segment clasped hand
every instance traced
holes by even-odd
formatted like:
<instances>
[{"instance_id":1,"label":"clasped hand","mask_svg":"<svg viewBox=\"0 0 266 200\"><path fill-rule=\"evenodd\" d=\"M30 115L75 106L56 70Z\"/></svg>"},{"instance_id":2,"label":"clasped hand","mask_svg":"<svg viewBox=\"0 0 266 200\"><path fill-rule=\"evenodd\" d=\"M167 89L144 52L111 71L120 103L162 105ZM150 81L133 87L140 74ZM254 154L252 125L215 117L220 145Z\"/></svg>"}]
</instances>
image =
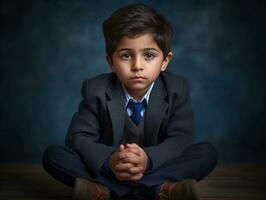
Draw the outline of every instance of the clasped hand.
<instances>
[{"instance_id":1,"label":"clasped hand","mask_svg":"<svg viewBox=\"0 0 266 200\"><path fill-rule=\"evenodd\" d=\"M119 181L124 181L128 180L133 181L140 180L143 176L143 174L147 167L147 155L143 149L136 144L135 143L131 144L129 144L123 145L122 143L112 155L109 164L110 169L111 169L115 176Z\"/></svg>"}]
</instances>

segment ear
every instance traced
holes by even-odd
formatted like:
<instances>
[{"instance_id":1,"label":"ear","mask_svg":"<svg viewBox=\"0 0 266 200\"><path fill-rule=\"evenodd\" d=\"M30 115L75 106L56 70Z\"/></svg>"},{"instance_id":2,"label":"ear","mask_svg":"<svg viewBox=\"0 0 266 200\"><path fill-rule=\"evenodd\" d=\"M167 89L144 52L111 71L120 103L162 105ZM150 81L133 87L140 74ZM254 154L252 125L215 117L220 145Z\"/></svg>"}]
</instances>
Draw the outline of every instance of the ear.
<instances>
[{"instance_id":1,"label":"ear","mask_svg":"<svg viewBox=\"0 0 266 200\"><path fill-rule=\"evenodd\" d=\"M173 53L170 51L164 59L162 63L161 70L161 71L165 71L173 56Z\"/></svg>"}]
</instances>

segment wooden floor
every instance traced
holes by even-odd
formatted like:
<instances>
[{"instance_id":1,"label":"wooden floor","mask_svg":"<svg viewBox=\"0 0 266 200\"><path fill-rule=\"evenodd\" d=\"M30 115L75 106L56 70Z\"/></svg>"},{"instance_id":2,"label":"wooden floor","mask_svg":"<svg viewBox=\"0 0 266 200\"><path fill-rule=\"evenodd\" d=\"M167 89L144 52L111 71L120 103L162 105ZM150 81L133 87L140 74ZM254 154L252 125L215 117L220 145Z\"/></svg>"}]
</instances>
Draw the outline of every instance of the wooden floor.
<instances>
[{"instance_id":1,"label":"wooden floor","mask_svg":"<svg viewBox=\"0 0 266 200\"><path fill-rule=\"evenodd\" d=\"M198 189L202 200L266 200L266 165L225 165L223 166L218 166L210 175L200 182L198 184ZM0 200L71 200L73 189L58 182L52 178L38 165L0 165Z\"/></svg>"}]
</instances>

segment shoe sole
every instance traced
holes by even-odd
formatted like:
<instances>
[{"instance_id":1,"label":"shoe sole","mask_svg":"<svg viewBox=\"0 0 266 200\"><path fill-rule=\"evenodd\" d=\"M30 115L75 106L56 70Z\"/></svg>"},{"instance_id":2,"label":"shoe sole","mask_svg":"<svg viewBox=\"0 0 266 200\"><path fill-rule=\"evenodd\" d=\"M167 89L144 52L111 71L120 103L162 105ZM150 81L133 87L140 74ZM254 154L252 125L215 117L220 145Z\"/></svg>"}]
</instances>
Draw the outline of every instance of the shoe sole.
<instances>
[{"instance_id":1,"label":"shoe sole","mask_svg":"<svg viewBox=\"0 0 266 200\"><path fill-rule=\"evenodd\" d=\"M182 180L180 184L181 184L182 190L181 195L179 196L172 193L176 193L175 192L174 186L171 195L170 193L171 200L199 200L199 197L198 192L196 188L196 181L193 179L185 179L187 180Z\"/></svg>"},{"instance_id":2,"label":"shoe sole","mask_svg":"<svg viewBox=\"0 0 266 200\"><path fill-rule=\"evenodd\" d=\"M76 200L109 200L109 193L108 189L100 184L93 182L87 180L79 177L78 176L75 180L74 189L73 199Z\"/></svg>"},{"instance_id":3,"label":"shoe sole","mask_svg":"<svg viewBox=\"0 0 266 200\"><path fill-rule=\"evenodd\" d=\"M196 188L196 181L193 179L187 179L174 183L168 183L168 186L164 186L164 187L161 192L160 190L159 199L162 200L199 200L199 196L197 191Z\"/></svg>"}]
</instances>

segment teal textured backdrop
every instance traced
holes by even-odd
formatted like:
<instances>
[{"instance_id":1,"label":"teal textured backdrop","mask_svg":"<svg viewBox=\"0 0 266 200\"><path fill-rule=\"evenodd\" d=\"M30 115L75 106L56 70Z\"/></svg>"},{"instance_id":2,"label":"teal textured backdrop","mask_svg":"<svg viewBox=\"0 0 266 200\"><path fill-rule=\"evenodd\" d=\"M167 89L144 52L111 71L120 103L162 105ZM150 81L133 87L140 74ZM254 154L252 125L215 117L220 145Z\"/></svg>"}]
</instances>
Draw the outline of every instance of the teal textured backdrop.
<instances>
[{"instance_id":1,"label":"teal textured backdrop","mask_svg":"<svg viewBox=\"0 0 266 200\"><path fill-rule=\"evenodd\" d=\"M79 0L67 1L63 0L13 1L3 0L1 4L1 12L0 107L0 163L21 162L40 162L43 150L51 144L64 144L64 140L71 117L76 110L81 99L80 92L81 83L85 79L110 70L105 60L104 41L101 26L102 22L115 10L121 6L137 1L109 1L103 0L91 1ZM190 80L192 88L191 95L197 123L196 141L209 141L217 147L220 155L220 162L224 163L235 162L266 162L266 101L265 38L266 32L265 27L265 3L261 1L231 1L223 0L203 1L141 1L155 8L173 24L176 33L172 47L174 57L168 71L184 75Z\"/></svg>"}]
</instances>

